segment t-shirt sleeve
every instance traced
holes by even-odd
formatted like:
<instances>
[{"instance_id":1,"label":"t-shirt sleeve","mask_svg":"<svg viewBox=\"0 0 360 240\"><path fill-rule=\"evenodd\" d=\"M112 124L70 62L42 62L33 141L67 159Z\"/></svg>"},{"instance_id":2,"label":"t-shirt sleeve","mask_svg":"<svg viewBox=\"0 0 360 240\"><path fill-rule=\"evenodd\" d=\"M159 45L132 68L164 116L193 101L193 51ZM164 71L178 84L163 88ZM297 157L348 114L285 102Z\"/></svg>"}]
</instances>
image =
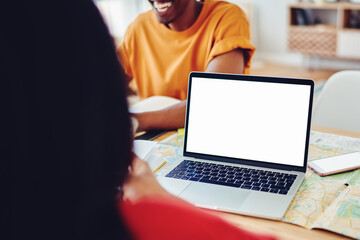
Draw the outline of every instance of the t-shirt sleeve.
<instances>
[{"instance_id":1,"label":"t-shirt sleeve","mask_svg":"<svg viewBox=\"0 0 360 240\"><path fill-rule=\"evenodd\" d=\"M249 73L248 72L253 54L254 54L255 48L250 41L250 33L249 24L247 18L245 14L238 6L235 5L227 11L220 19L215 30L214 38L214 45L211 51L207 60L207 64L216 56L230 51L239 48L244 50L245 69L245 73Z\"/></svg>"},{"instance_id":2,"label":"t-shirt sleeve","mask_svg":"<svg viewBox=\"0 0 360 240\"><path fill-rule=\"evenodd\" d=\"M194 206L180 199L174 197L164 198L158 198L155 197L142 200L136 203L120 202L120 208L121 214L125 222L135 239L171 239L175 240L179 239L204 239L209 240L214 239L225 239L229 240L236 239L248 240L253 239L275 240L271 237L262 235L256 235L241 229L227 222L220 218Z\"/></svg>"}]
</instances>

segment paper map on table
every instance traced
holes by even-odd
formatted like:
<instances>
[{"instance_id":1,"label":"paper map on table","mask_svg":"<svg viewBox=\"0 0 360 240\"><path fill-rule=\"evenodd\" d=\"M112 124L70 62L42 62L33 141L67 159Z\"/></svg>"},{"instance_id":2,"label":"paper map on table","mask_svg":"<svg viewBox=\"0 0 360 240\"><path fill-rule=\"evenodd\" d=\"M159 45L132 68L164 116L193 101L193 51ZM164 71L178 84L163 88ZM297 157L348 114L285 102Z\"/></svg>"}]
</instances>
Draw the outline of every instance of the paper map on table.
<instances>
[{"instance_id":1,"label":"paper map on table","mask_svg":"<svg viewBox=\"0 0 360 240\"><path fill-rule=\"evenodd\" d=\"M308 169L306 173L305 178L289 208L282 220L291 223L303 226L309 229L314 228L324 229L355 238L360 239L360 169L344 173L321 177L316 174L312 170ZM310 141L309 161L327 157L356 151L360 151L360 139L312 131Z\"/></svg>"},{"instance_id":2,"label":"paper map on table","mask_svg":"<svg viewBox=\"0 0 360 240\"><path fill-rule=\"evenodd\" d=\"M304 181L300 187L282 221L302 226L309 229L314 228L324 229L355 238L360 239L360 169L344 173L321 177L316 174L312 170L308 169L306 173ZM310 139L309 161L327 157L356 151L360 151L360 139L312 131ZM155 152L164 158L167 163L156 172L156 176L167 170L176 160L182 156L183 136L175 134L159 143Z\"/></svg>"}]
</instances>

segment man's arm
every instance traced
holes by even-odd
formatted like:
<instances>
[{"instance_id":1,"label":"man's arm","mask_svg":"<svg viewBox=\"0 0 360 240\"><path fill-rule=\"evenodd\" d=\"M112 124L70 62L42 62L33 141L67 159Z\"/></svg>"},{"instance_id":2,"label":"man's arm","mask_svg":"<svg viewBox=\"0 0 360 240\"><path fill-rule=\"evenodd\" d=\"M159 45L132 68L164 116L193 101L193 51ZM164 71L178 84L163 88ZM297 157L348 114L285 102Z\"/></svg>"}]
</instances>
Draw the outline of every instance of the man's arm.
<instances>
[{"instance_id":1,"label":"man's arm","mask_svg":"<svg viewBox=\"0 0 360 240\"><path fill-rule=\"evenodd\" d=\"M162 129L167 130L180 128L184 127L185 122L186 102L187 101L183 101L175 105L159 111L141 113L139 114L133 114L137 119L139 123L138 131L144 131L158 129ZM235 49L226 53L216 56L208 65L206 72L233 73L242 74L244 70L244 55L243 50L239 49Z\"/></svg>"},{"instance_id":2,"label":"man's arm","mask_svg":"<svg viewBox=\"0 0 360 240\"><path fill-rule=\"evenodd\" d=\"M160 129L169 130L180 128L184 126L185 119L186 105L186 100L181 102L174 105L158 111L148 112L133 114L134 117L138 120L139 124L137 131L144 131Z\"/></svg>"},{"instance_id":3,"label":"man's arm","mask_svg":"<svg viewBox=\"0 0 360 240\"><path fill-rule=\"evenodd\" d=\"M206 72L231 73L240 74L244 72L245 65L244 56L244 50L239 49L235 49L233 50L228 52L217 56L211 60L207 67Z\"/></svg>"}]
</instances>

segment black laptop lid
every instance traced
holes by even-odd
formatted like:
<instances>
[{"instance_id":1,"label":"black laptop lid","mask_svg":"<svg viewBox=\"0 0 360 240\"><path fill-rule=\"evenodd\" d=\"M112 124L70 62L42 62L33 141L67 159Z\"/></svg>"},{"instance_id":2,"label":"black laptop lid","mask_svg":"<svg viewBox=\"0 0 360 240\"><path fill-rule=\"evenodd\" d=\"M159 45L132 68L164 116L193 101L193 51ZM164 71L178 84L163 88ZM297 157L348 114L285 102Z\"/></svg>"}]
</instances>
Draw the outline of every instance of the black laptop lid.
<instances>
[{"instance_id":1,"label":"black laptop lid","mask_svg":"<svg viewBox=\"0 0 360 240\"><path fill-rule=\"evenodd\" d=\"M192 72L189 77L187 108L185 129L184 150L184 156L194 157L257 166L299 171L306 172L310 128L314 82L308 79L298 79L227 74Z\"/></svg>"}]
</instances>

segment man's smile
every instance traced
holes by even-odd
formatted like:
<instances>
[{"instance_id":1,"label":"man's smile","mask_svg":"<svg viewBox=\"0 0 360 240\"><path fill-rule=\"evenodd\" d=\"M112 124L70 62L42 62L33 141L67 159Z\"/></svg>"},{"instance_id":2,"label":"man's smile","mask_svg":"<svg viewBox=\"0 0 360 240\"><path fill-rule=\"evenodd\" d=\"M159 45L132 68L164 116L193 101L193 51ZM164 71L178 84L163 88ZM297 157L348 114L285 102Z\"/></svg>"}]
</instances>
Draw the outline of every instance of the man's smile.
<instances>
[{"instance_id":1,"label":"man's smile","mask_svg":"<svg viewBox=\"0 0 360 240\"><path fill-rule=\"evenodd\" d=\"M163 3L155 1L153 2L153 6L156 10L157 11L160 13L165 12L172 6L172 2L165 2Z\"/></svg>"}]
</instances>

